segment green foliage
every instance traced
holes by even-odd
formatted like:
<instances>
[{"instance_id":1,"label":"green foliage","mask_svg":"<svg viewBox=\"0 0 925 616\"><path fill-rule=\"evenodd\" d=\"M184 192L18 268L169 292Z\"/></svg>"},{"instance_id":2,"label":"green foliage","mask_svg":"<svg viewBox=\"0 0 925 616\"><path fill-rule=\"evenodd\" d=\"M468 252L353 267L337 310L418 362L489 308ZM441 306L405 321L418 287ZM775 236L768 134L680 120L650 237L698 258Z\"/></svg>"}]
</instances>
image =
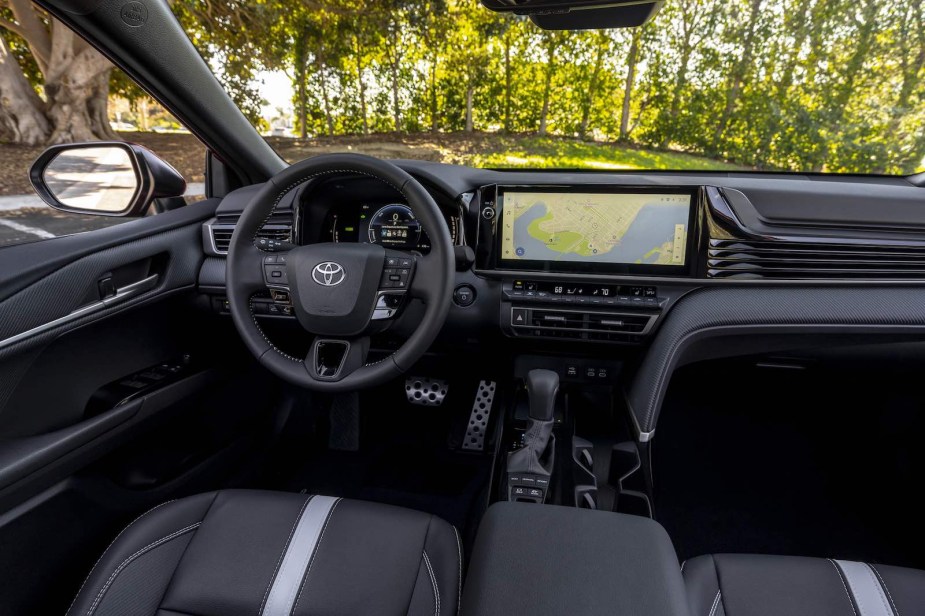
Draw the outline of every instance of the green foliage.
<instances>
[{"instance_id":1,"label":"green foliage","mask_svg":"<svg viewBox=\"0 0 925 616\"><path fill-rule=\"evenodd\" d=\"M629 30L554 33L541 31L525 18L491 13L472 0L220 0L177 0L174 9L202 54L210 60L235 101L257 123L262 102L255 76L264 70L284 69L293 82L297 128L307 136L379 132L476 131L503 133L538 133L611 142L620 138L623 106L628 104L625 137L635 148L602 148L569 140L527 139L532 150L490 154L475 162L488 165L544 164L554 157L562 166L625 165L655 168L689 168L692 160L702 167L724 164L683 157L676 150L757 169L869 173L911 173L921 168L925 149L925 0L670 0L655 20L637 33Z\"/></svg>"}]
</instances>

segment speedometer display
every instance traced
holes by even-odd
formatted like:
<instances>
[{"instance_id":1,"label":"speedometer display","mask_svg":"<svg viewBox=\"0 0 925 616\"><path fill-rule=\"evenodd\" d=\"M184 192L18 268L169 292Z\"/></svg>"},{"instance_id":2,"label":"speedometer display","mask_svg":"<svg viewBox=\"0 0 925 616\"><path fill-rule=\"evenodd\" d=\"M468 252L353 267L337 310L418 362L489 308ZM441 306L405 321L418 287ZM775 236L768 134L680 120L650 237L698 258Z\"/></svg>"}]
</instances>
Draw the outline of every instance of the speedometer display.
<instances>
[{"instance_id":1,"label":"speedometer display","mask_svg":"<svg viewBox=\"0 0 925 616\"><path fill-rule=\"evenodd\" d=\"M369 243L380 244L388 248L403 250L415 248L419 245L422 233L421 226L408 206L400 204L390 204L379 209L370 217L367 236Z\"/></svg>"},{"instance_id":2,"label":"speedometer display","mask_svg":"<svg viewBox=\"0 0 925 616\"><path fill-rule=\"evenodd\" d=\"M330 210L325 226L332 242L357 242L379 244L387 248L395 250L417 251L423 254L429 254L431 246L431 239L409 206L403 203L382 200L377 203L362 203L358 206L347 202ZM455 216L447 216L446 221L453 245L458 244L459 228L459 219Z\"/></svg>"}]
</instances>

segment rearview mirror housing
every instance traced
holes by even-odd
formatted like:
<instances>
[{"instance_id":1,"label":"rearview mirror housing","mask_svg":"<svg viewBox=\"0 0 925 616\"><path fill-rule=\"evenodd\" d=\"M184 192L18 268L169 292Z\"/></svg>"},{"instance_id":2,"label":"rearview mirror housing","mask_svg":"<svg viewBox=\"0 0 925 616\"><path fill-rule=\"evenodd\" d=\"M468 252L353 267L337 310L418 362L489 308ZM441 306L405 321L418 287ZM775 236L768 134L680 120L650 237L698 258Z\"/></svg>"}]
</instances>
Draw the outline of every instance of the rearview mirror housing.
<instances>
[{"instance_id":1,"label":"rearview mirror housing","mask_svg":"<svg viewBox=\"0 0 925 616\"><path fill-rule=\"evenodd\" d=\"M186 181L173 167L142 146L121 142L87 142L51 146L38 157L30 169L30 180L35 191L44 202L57 209L71 213L126 217L144 215L154 199L181 196L186 190Z\"/></svg>"},{"instance_id":2,"label":"rearview mirror housing","mask_svg":"<svg viewBox=\"0 0 925 616\"><path fill-rule=\"evenodd\" d=\"M527 15L538 27L549 30L579 30L638 27L654 17L664 4L664 0L481 0L484 7L497 12L513 12L520 15Z\"/></svg>"}]
</instances>

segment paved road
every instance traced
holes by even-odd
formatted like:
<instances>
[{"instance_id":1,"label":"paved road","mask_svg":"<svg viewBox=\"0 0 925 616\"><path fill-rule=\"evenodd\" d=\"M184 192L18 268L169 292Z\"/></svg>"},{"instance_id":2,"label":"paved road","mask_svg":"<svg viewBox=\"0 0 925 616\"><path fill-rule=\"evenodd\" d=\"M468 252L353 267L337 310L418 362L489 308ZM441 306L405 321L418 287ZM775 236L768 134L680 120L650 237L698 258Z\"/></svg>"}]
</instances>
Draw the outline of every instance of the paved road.
<instances>
[{"instance_id":1,"label":"paved road","mask_svg":"<svg viewBox=\"0 0 925 616\"><path fill-rule=\"evenodd\" d=\"M113 217L70 214L53 209L42 202L35 194L31 195L0 196L0 247L12 244L44 239L107 227L127 220ZM189 185L185 197L194 198L203 195L204 187L201 183Z\"/></svg>"}]
</instances>

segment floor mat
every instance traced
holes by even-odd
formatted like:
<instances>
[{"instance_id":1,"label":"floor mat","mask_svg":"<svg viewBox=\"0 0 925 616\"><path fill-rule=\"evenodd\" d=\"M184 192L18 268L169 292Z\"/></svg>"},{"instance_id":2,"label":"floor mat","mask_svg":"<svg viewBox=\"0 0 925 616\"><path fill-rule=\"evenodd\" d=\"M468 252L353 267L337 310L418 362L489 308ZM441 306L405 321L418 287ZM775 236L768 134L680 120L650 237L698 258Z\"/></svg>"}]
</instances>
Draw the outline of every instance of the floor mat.
<instances>
[{"instance_id":1,"label":"floor mat","mask_svg":"<svg viewBox=\"0 0 925 616\"><path fill-rule=\"evenodd\" d=\"M408 404L402 388L393 385L364 393L360 396L359 450L341 451L316 447L301 457L298 467L277 477L277 489L300 492L319 493L397 505L435 514L457 527L464 538L472 535L484 509L491 468L491 455L458 452L448 445L451 423L461 410L472 404L469 383L451 389L443 407L424 407Z\"/></svg>"},{"instance_id":2,"label":"floor mat","mask_svg":"<svg viewBox=\"0 0 925 616\"><path fill-rule=\"evenodd\" d=\"M786 554L851 559L925 568L925 537L917 504L925 458L917 442L925 432L923 408L907 376L845 372L760 371L727 364L709 364L680 371L671 387L653 444L656 518L666 527L682 559L702 554L724 552ZM725 387L720 392L704 384L715 383L719 374Z\"/></svg>"}]
</instances>

